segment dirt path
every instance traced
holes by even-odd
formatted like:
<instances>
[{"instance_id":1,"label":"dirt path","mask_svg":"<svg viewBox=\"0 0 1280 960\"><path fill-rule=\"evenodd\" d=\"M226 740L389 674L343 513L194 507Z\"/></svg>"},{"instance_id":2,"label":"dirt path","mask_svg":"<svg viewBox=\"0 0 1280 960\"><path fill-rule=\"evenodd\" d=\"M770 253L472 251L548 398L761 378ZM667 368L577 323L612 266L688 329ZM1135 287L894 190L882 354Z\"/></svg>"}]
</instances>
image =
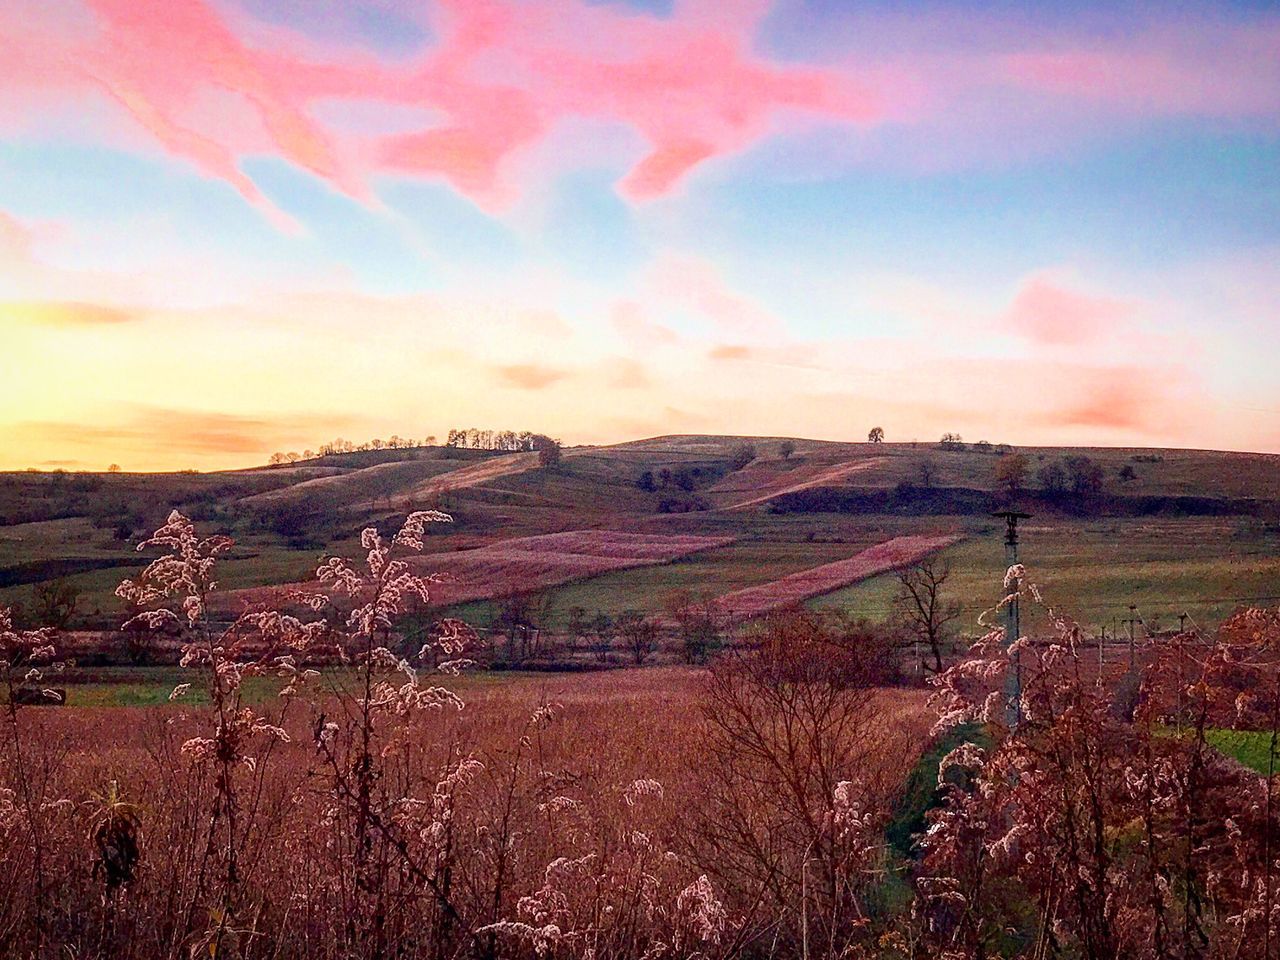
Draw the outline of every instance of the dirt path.
<instances>
[{"instance_id":1,"label":"dirt path","mask_svg":"<svg viewBox=\"0 0 1280 960\"><path fill-rule=\"evenodd\" d=\"M782 481L782 485L749 498L716 508L725 511L734 511L761 504L783 495L838 482L853 474L878 466L887 460L883 457L871 457L840 463L822 468L798 481L792 476L784 476L775 479Z\"/></svg>"},{"instance_id":2,"label":"dirt path","mask_svg":"<svg viewBox=\"0 0 1280 960\"><path fill-rule=\"evenodd\" d=\"M539 455L535 452L522 452L487 459L431 478L411 488L404 495L412 498L433 495L450 491L474 487L498 478L522 473L537 466Z\"/></svg>"}]
</instances>

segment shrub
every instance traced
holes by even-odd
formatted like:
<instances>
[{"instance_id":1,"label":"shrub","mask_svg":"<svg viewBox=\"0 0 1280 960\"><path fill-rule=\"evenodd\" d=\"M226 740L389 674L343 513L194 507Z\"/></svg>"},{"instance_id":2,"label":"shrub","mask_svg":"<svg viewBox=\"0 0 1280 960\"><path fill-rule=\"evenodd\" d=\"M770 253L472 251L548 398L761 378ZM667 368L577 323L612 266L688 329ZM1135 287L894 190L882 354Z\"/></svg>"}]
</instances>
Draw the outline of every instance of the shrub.
<instances>
[{"instance_id":1,"label":"shrub","mask_svg":"<svg viewBox=\"0 0 1280 960\"><path fill-rule=\"evenodd\" d=\"M741 470L757 458L757 450L753 444L744 442L736 446L731 454L730 461L730 465L733 470Z\"/></svg>"}]
</instances>

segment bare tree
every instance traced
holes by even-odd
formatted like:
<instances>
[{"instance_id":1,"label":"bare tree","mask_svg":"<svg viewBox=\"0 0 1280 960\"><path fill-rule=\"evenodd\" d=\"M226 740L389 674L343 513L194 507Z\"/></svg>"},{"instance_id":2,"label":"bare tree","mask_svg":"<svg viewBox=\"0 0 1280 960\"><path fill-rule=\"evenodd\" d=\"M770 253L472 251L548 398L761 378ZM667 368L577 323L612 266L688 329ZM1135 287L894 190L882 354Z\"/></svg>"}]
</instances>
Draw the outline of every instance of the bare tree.
<instances>
[{"instance_id":1,"label":"bare tree","mask_svg":"<svg viewBox=\"0 0 1280 960\"><path fill-rule=\"evenodd\" d=\"M928 488L933 487L936 480L936 475L937 471L936 466L931 459L923 459L918 465L917 470L921 486Z\"/></svg>"},{"instance_id":2,"label":"bare tree","mask_svg":"<svg viewBox=\"0 0 1280 960\"><path fill-rule=\"evenodd\" d=\"M642 665L657 646L657 624L645 617L640 611L628 609L619 615L616 622L617 627L626 648L631 654L636 667Z\"/></svg>"},{"instance_id":3,"label":"bare tree","mask_svg":"<svg viewBox=\"0 0 1280 960\"><path fill-rule=\"evenodd\" d=\"M724 631L727 625L723 614L708 596L698 597L689 591L683 590L674 593L667 598L665 606L668 617L675 622L677 635L682 643L684 659L690 663L703 662L720 648Z\"/></svg>"},{"instance_id":4,"label":"bare tree","mask_svg":"<svg viewBox=\"0 0 1280 960\"><path fill-rule=\"evenodd\" d=\"M32 604L32 612L38 624L64 630L76 613L81 599L80 593L73 583L63 577L39 583L33 587Z\"/></svg>"},{"instance_id":5,"label":"bare tree","mask_svg":"<svg viewBox=\"0 0 1280 960\"><path fill-rule=\"evenodd\" d=\"M595 639L593 647L599 659L606 663L617 631L614 619L606 613L598 611L590 626Z\"/></svg>"},{"instance_id":6,"label":"bare tree","mask_svg":"<svg viewBox=\"0 0 1280 960\"><path fill-rule=\"evenodd\" d=\"M565 626L574 650L582 646L585 637L591 633L592 625L585 608L575 605L569 609Z\"/></svg>"},{"instance_id":7,"label":"bare tree","mask_svg":"<svg viewBox=\"0 0 1280 960\"><path fill-rule=\"evenodd\" d=\"M822 944L815 956L848 956L867 921L866 894L875 882L879 819L875 813L853 822L849 812L886 810L888 783L883 724L877 722L872 687L849 669L845 651L816 617L798 613L771 618L759 649L730 652L714 661L708 673L704 707L706 754L699 776L706 790L694 806L700 813L691 840L694 855L725 889L757 906L754 921L779 948L779 956L809 956L809 944Z\"/></svg>"},{"instance_id":8,"label":"bare tree","mask_svg":"<svg viewBox=\"0 0 1280 960\"><path fill-rule=\"evenodd\" d=\"M898 572L899 590L894 602L896 616L902 622L913 642L920 642L926 644L934 660L932 671L941 672L943 668L942 649L946 639L948 625L960 616L960 606L946 599L944 589L951 572L947 561L935 558L927 558Z\"/></svg>"}]
</instances>

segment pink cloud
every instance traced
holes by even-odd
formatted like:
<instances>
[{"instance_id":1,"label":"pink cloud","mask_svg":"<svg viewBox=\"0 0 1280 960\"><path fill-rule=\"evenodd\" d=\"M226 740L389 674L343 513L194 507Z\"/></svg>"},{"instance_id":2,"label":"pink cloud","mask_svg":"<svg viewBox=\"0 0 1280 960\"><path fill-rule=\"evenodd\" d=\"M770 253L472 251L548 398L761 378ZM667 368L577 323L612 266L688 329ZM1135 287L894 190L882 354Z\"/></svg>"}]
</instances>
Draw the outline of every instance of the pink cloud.
<instances>
[{"instance_id":1,"label":"pink cloud","mask_svg":"<svg viewBox=\"0 0 1280 960\"><path fill-rule=\"evenodd\" d=\"M251 204L270 206L239 164L246 155L268 151L363 199L368 175L384 169L442 177L463 193L489 205L508 201L519 188L510 165L522 149L541 141L563 120L585 116L635 128L649 146L620 184L626 195L639 200L674 190L690 170L711 158L742 150L769 133L778 117L799 111L864 124L882 113L876 98L841 72L770 63L751 51L752 37L766 10L760 3L684 4L669 20L566 0L529 5L509 0L445 0L439 6L438 43L411 63L381 62L354 48L318 50L308 40L282 29L239 29L204 0L84 0L96 30L35 5L0 22L0 83L22 89L30 113L93 89L105 94L149 142L236 188ZM378 137L371 143L318 122L316 108L336 101L419 107L444 118L438 126ZM37 65L39 82L28 82Z\"/></svg>"},{"instance_id":2,"label":"pink cloud","mask_svg":"<svg viewBox=\"0 0 1280 960\"><path fill-rule=\"evenodd\" d=\"M764 0L685 0L666 18L579 0L441 0L430 8L433 45L409 59L378 58L364 46L327 44L217 8L210 0L15 0L0 7L0 128L29 126L68 106L83 115L86 94L104 95L116 113L91 120L132 145L160 149L233 188L286 225L241 166L245 156L275 154L352 196L368 201L370 178L385 171L439 178L488 208L502 207L521 195L537 148L579 119L619 127L636 136L618 190L637 203L679 189L693 171L804 124L863 129L893 118L895 135L917 130L929 156L955 153L961 140L980 141L1004 157L1053 138L1049 129L1025 136L1028 124L1070 128L1054 142L1071 145L1100 118L1176 112L1252 115L1280 110L1280 23L1261 17L1250 29L1211 23L1146 29L1140 22L1120 40L1046 38L1005 27L979 48L966 32L921 46L894 40L895 21L888 15L867 18L865 50L838 65L816 66L771 59L760 51L759 34L772 5ZM415 119L408 129L374 130L343 122L343 104L357 110L404 110ZM558 163L599 161L589 142L558 156ZM850 137L848 163L877 148Z\"/></svg>"},{"instance_id":3,"label":"pink cloud","mask_svg":"<svg viewBox=\"0 0 1280 960\"><path fill-rule=\"evenodd\" d=\"M713 263L699 257L666 255L660 258L652 271L654 285L660 292L711 320L722 332L735 336L771 340L784 333L782 322L766 308L733 290Z\"/></svg>"},{"instance_id":4,"label":"pink cloud","mask_svg":"<svg viewBox=\"0 0 1280 960\"><path fill-rule=\"evenodd\" d=\"M128 323L141 319L141 314L135 311L106 304L77 301L0 302L0 316L8 315L41 325L55 327L93 327Z\"/></svg>"},{"instance_id":5,"label":"pink cloud","mask_svg":"<svg viewBox=\"0 0 1280 960\"><path fill-rule=\"evenodd\" d=\"M1272 22L1241 28L1192 23L1180 30L1148 29L1125 41L1068 44L1060 48L1017 52L1002 58L1003 73L1015 83L1070 98L1108 102L1127 110L1154 113L1195 113L1238 115L1270 113L1280 108L1280 25Z\"/></svg>"},{"instance_id":6,"label":"pink cloud","mask_svg":"<svg viewBox=\"0 0 1280 960\"><path fill-rule=\"evenodd\" d=\"M32 257L33 238L30 230L15 218L0 211L0 261L16 264L29 262Z\"/></svg>"},{"instance_id":7,"label":"pink cloud","mask_svg":"<svg viewBox=\"0 0 1280 960\"><path fill-rule=\"evenodd\" d=\"M1035 276L1026 281L1016 295L1006 316L1007 325L1035 343L1051 346L1074 346L1096 341L1111 333L1135 315L1135 305L1116 299L1086 295L1068 289L1042 276Z\"/></svg>"},{"instance_id":8,"label":"pink cloud","mask_svg":"<svg viewBox=\"0 0 1280 960\"><path fill-rule=\"evenodd\" d=\"M607 381L610 387L621 389L644 389L652 386L652 381L642 364L632 358L618 357L609 361L606 366L608 372Z\"/></svg>"},{"instance_id":9,"label":"pink cloud","mask_svg":"<svg viewBox=\"0 0 1280 960\"><path fill-rule=\"evenodd\" d=\"M650 348L660 346L671 346L677 344L680 338L671 328L646 318L640 305L634 301L619 301L612 306L610 313L611 323L617 333L630 344L639 348Z\"/></svg>"},{"instance_id":10,"label":"pink cloud","mask_svg":"<svg viewBox=\"0 0 1280 960\"><path fill-rule=\"evenodd\" d=\"M708 353L709 359L719 361L735 361L746 360L752 358L752 350L747 346L727 344L714 346Z\"/></svg>"},{"instance_id":11,"label":"pink cloud","mask_svg":"<svg viewBox=\"0 0 1280 960\"><path fill-rule=\"evenodd\" d=\"M1062 399L1060 406L1045 415L1043 419L1048 425L1113 430L1149 431L1156 433L1169 431L1174 413L1181 405L1173 401L1179 385L1176 371L1165 369L1157 371L1134 367L1076 370L1071 378L1069 394Z\"/></svg>"},{"instance_id":12,"label":"pink cloud","mask_svg":"<svg viewBox=\"0 0 1280 960\"><path fill-rule=\"evenodd\" d=\"M501 366L497 368L497 375L504 384L526 390L538 390L549 386L565 378L568 374L562 370L534 363Z\"/></svg>"}]
</instances>

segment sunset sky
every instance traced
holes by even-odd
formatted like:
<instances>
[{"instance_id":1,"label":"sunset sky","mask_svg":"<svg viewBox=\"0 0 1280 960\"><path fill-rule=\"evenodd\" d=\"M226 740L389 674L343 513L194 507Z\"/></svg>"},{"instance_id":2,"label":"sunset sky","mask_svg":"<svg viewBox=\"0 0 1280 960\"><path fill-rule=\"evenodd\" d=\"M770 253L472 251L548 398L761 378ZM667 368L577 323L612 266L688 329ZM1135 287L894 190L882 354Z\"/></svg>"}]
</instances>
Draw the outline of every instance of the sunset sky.
<instances>
[{"instance_id":1,"label":"sunset sky","mask_svg":"<svg viewBox=\"0 0 1280 960\"><path fill-rule=\"evenodd\" d=\"M693 431L861 439L878 423L892 440L932 440L949 430L975 441L1280 449L1280 14L1268 4L1022 3L472 0L3 0L0 28L0 467L166 469L247 466L335 438L442 435L452 426L539 430L578 444Z\"/></svg>"}]
</instances>

